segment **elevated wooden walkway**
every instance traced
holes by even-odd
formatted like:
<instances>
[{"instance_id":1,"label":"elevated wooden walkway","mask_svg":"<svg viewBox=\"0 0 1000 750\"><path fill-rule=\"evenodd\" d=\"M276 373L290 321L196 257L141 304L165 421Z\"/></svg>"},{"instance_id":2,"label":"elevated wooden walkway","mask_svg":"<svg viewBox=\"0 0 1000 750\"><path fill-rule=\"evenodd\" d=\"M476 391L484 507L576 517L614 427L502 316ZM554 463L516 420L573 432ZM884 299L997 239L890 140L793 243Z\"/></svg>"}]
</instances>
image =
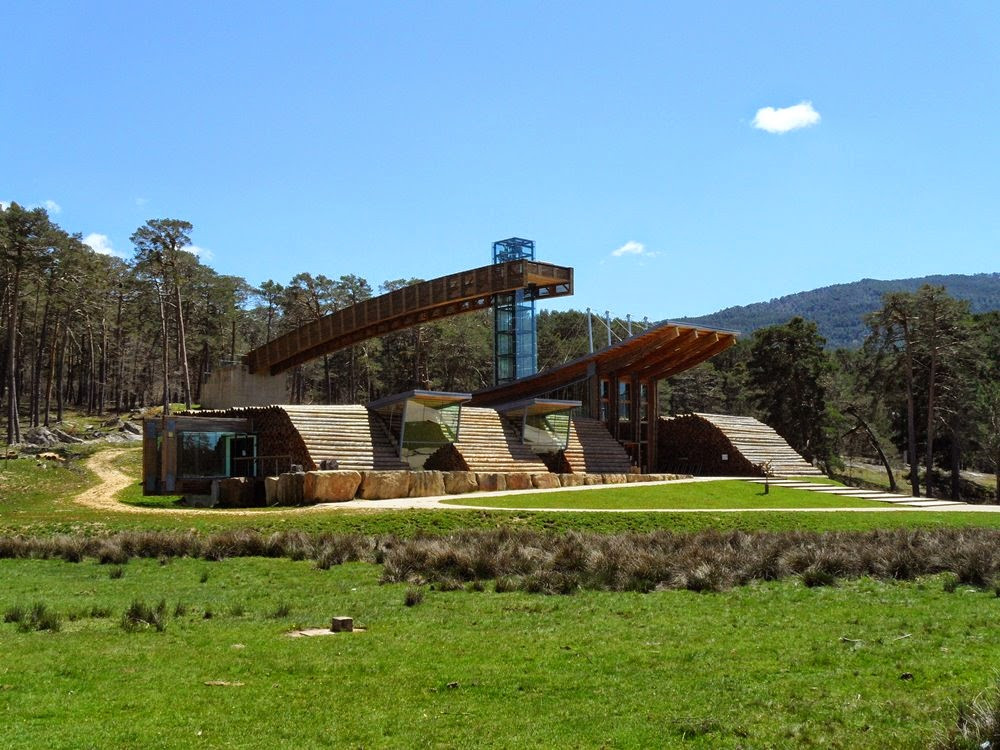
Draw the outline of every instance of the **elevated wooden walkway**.
<instances>
[{"instance_id":1,"label":"elevated wooden walkway","mask_svg":"<svg viewBox=\"0 0 1000 750\"><path fill-rule=\"evenodd\" d=\"M573 294L573 268L534 261L517 260L505 263L486 266L411 285L346 307L281 336L250 352L246 358L249 372L276 375L292 367L367 339L434 320L492 306L495 296L525 289L533 299L546 299Z\"/></svg>"},{"instance_id":2,"label":"elevated wooden walkway","mask_svg":"<svg viewBox=\"0 0 1000 750\"><path fill-rule=\"evenodd\" d=\"M513 426L494 409L470 407L462 407L461 423L458 442L443 447L428 459L423 468L445 470L462 470L478 472L517 472L544 473L550 471L537 455L526 445L522 443Z\"/></svg>"},{"instance_id":3,"label":"elevated wooden walkway","mask_svg":"<svg viewBox=\"0 0 1000 750\"><path fill-rule=\"evenodd\" d=\"M567 469L572 473L628 473L631 469L631 463L628 455L620 443L612 436L603 423L596 419L584 417L576 417L571 420L568 443L563 455Z\"/></svg>"}]
</instances>

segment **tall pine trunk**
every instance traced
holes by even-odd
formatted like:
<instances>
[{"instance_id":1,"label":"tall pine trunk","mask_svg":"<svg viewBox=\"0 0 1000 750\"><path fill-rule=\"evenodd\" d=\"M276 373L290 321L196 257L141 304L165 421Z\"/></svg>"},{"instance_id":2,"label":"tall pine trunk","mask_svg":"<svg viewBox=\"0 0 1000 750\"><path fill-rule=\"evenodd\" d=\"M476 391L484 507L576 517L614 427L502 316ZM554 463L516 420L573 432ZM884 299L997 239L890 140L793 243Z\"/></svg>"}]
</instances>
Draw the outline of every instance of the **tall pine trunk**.
<instances>
[{"instance_id":1,"label":"tall pine trunk","mask_svg":"<svg viewBox=\"0 0 1000 750\"><path fill-rule=\"evenodd\" d=\"M185 330L181 296L179 284L175 284L176 309L178 334L179 356L183 380L183 389L185 404L186 408L190 410L192 406L190 378L186 345Z\"/></svg>"},{"instance_id":2,"label":"tall pine trunk","mask_svg":"<svg viewBox=\"0 0 1000 750\"><path fill-rule=\"evenodd\" d=\"M17 339L17 302L19 294L22 252L18 245L15 258L14 273L9 300L10 315L8 321L7 356L5 366L5 373L7 381L7 400L8 404L7 415L7 444L19 443L21 439L18 410L17 393L16 360L15 356Z\"/></svg>"}]
</instances>

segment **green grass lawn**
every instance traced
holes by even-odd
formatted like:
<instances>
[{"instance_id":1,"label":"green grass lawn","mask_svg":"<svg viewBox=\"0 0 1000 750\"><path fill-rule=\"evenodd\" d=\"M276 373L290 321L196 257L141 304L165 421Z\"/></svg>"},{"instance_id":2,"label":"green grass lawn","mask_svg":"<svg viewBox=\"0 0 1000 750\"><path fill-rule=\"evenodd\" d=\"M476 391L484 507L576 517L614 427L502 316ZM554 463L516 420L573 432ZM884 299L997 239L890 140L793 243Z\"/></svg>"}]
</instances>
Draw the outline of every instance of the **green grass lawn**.
<instances>
[{"instance_id":1,"label":"green grass lawn","mask_svg":"<svg viewBox=\"0 0 1000 750\"><path fill-rule=\"evenodd\" d=\"M487 497L462 495L446 502L450 504L511 508L577 508L614 510L631 509L687 509L706 508L710 509L735 508L745 509L790 508L839 508L884 507L882 503L771 485L769 493L765 494L763 485L742 481L722 480L720 481L653 485L641 483L625 485L614 485L598 489Z\"/></svg>"},{"instance_id":2,"label":"green grass lawn","mask_svg":"<svg viewBox=\"0 0 1000 750\"><path fill-rule=\"evenodd\" d=\"M487 591L427 591L421 605L404 607L405 585L378 585L379 567L357 563L324 570L285 559L243 558L214 563L190 559L132 560L115 579L110 565L36 560L0 560L0 609L42 601L63 617L59 632L20 632L13 623L0 624L0 711L4 718L4 748L173 747L730 747L918 748L955 722L956 704L986 689L995 678L1000 602L991 591L964 589L946 593L938 577L905 584L860 579L831 588L807 588L797 581L748 586L715 595L670 590L646 594L587 591L560 597ZM167 603L166 629L125 632L121 616L135 598L154 605L162 597ZM367 632L295 640L282 634L299 626L324 626L332 615L351 615Z\"/></svg>"},{"instance_id":3,"label":"green grass lawn","mask_svg":"<svg viewBox=\"0 0 1000 750\"><path fill-rule=\"evenodd\" d=\"M1000 514L912 511L879 513L783 512L700 513L634 512L583 513L471 510L418 510L378 511L378 502L372 502L370 511L347 511L336 509L319 512L269 509L249 515L235 515L225 511L203 510L193 514L101 512L75 504L71 498L94 483L94 477L84 468L84 456L93 449L88 445L79 457L61 465L49 463L39 467L34 459L0 460L0 534L26 533L40 535L78 531L93 533L130 529L193 529L204 532L233 528L251 527L262 531L294 529L316 532L413 535L446 533L465 528L495 528L503 526L554 531L578 530L605 533L667 529L683 532L713 528L723 530L861 530L881 528L920 528L976 526L1000 527ZM119 460L138 471L140 452L138 447ZM123 497L140 501L138 481L123 492ZM163 507L171 507L175 498L164 498Z\"/></svg>"}]
</instances>

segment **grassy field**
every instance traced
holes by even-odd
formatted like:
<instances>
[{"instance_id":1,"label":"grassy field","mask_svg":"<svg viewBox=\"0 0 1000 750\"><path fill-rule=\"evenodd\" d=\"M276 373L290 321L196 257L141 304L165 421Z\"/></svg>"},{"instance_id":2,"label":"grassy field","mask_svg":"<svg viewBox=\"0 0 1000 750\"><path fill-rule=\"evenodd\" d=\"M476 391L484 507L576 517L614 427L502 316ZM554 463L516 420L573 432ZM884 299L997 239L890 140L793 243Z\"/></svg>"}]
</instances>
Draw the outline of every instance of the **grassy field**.
<instances>
[{"instance_id":1,"label":"grassy field","mask_svg":"<svg viewBox=\"0 0 1000 750\"><path fill-rule=\"evenodd\" d=\"M667 529L684 532L707 529L734 530L861 530L883 528L1000 527L1000 514L912 511L865 513L808 512L712 513L629 512L583 513L471 510L415 510L379 511L375 501L371 511L311 511L307 509L265 510L246 515L208 509L181 515L168 512L176 498L141 498L137 482L122 493L123 500L152 505L148 512L102 512L75 504L71 498L96 481L85 467L85 459L94 449L88 446L65 464L40 463L32 459L0 460L0 534L49 534L82 531L94 533L131 529L194 529L201 532L248 527L264 531L295 529L316 532L413 535L446 533L464 528L488 528L507 527L554 531L578 530L605 533ZM138 467L139 449L132 449L119 460L123 467ZM602 493L617 493L619 489L585 491L599 503Z\"/></svg>"},{"instance_id":2,"label":"grassy field","mask_svg":"<svg viewBox=\"0 0 1000 750\"><path fill-rule=\"evenodd\" d=\"M183 557L133 560L121 565L34 559L0 559L0 654L0 713L4 718L3 748L340 746L359 747L924 747L954 726L959 706L994 684L1000 602L993 589L958 585L950 573L906 582L861 578L809 589L798 576L709 593L669 589L640 593L582 589L565 596L496 591L493 580L451 591L405 583L382 583L383 566L356 562L320 570L313 561L245 556L217 562ZM521 510L347 511L272 510L246 515L207 510L181 515L153 507L139 512L103 512L78 505L71 498L94 482L82 453L64 464L24 459L0 463L0 535L102 534L119 530L191 530L198 534L230 529L387 534L408 538L476 528L613 533L630 531L789 530L826 531L981 526L1000 528L1000 514L925 512L533 512ZM567 494L576 506L585 497L597 507L713 507L795 501L778 487L765 499L755 484L615 488ZM332 615L352 615L365 632L296 639L287 637L288 630L326 625ZM140 623L126 630L122 617L137 600L154 610L162 600L162 630ZM33 630L24 616L37 603L45 605L39 622L59 629ZM121 494L125 502L144 503L135 484ZM122 468L138 469L138 450L120 458ZM834 499L809 493L810 502Z\"/></svg>"},{"instance_id":3,"label":"grassy field","mask_svg":"<svg viewBox=\"0 0 1000 750\"><path fill-rule=\"evenodd\" d=\"M636 509L699 509L842 508L885 507L881 503L774 486L765 494L763 485L731 480L723 481L653 485L643 484L613 485L597 490L585 490L491 497L457 496L448 504L511 508L577 508L611 510Z\"/></svg>"},{"instance_id":4,"label":"grassy field","mask_svg":"<svg viewBox=\"0 0 1000 750\"><path fill-rule=\"evenodd\" d=\"M5 748L342 746L359 747L924 747L954 722L958 702L990 687L1000 635L994 625L1000 605L992 591L945 587L939 577L891 585L864 578L835 587L807 588L798 582L766 583L710 595L674 590L644 594L583 591L571 596L427 590L418 606L405 607L406 584L379 585L379 567L357 563L319 570L309 563L280 559L245 558L215 563L189 559L134 560L123 567L41 560L0 560L2 610L41 601L62 618L60 631L21 632L14 623L0 624L0 712L5 717ZM152 605L165 600L165 628L122 629L122 613L137 599ZM350 615L365 632L293 640L284 633L305 626L324 626L332 615Z\"/></svg>"}]
</instances>

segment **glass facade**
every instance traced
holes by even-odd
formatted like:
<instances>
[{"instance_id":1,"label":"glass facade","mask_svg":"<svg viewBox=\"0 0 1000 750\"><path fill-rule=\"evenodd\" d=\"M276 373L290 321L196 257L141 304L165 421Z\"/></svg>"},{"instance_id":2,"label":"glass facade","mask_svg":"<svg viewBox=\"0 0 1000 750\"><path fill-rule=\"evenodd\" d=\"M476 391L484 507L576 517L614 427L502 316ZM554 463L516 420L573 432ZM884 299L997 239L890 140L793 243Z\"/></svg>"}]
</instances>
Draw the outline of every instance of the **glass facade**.
<instances>
[{"instance_id":1,"label":"glass facade","mask_svg":"<svg viewBox=\"0 0 1000 750\"><path fill-rule=\"evenodd\" d=\"M534 299L522 289L512 293L497 295L494 304L495 342L495 383L500 384L514 381L537 372L537 343ZM516 260L534 260L534 241L511 238L493 243L493 263L498 264Z\"/></svg>"}]
</instances>

